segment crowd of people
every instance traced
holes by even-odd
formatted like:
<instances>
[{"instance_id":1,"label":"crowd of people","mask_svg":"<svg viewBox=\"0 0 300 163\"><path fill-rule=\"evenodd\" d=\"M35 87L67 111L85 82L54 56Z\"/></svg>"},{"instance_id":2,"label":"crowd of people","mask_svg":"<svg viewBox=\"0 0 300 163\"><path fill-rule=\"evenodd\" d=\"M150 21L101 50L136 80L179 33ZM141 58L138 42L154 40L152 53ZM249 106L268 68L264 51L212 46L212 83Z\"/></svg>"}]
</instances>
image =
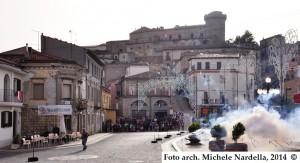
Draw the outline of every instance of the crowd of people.
<instances>
[{"instance_id":1,"label":"crowd of people","mask_svg":"<svg viewBox=\"0 0 300 163\"><path fill-rule=\"evenodd\" d=\"M151 119L147 117L121 117L114 123L110 120L106 120L102 125L102 131L105 132L123 132L152 131L160 131L183 130L184 124L183 113L181 112L175 112L174 114L163 117L159 117L155 116L155 117Z\"/></svg>"}]
</instances>

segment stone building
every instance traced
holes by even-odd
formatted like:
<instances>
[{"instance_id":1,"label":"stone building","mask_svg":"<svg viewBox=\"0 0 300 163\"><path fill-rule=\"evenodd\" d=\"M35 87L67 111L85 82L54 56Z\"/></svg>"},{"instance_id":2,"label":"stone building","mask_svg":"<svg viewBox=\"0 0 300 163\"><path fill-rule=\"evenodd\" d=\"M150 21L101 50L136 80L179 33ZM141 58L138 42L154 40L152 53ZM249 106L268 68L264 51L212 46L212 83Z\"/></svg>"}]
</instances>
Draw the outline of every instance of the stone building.
<instances>
[{"instance_id":1,"label":"stone building","mask_svg":"<svg viewBox=\"0 0 300 163\"><path fill-rule=\"evenodd\" d=\"M21 119L21 115L23 104L23 86L24 78L27 74L27 72L23 71L19 65L13 61L2 58L0 54L0 93L0 126L1 124L0 131L0 148L3 147L8 146L12 143L13 137L17 135L17 134L21 134L21 125L22 121Z\"/></svg>"},{"instance_id":2,"label":"stone building","mask_svg":"<svg viewBox=\"0 0 300 163\"><path fill-rule=\"evenodd\" d=\"M188 58L189 64L188 71L189 81L192 83L189 92L191 97L190 101L192 106L197 110L198 117L203 117L209 114L219 116L222 114L223 110L229 107L233 109L253 104L255 102L254 97L254 91L256 88L254 84L255 78L255 57L251 58L251 57L246 58L245 56L250 55L255 56L254 51L247 51L251 54L243 53L245 54L233 53L212 54L194 53L194 57Z\"/></svg>"},{"instance_id":3,"label":"stone building","mask_svg":"<svg viewBox=\"0 0 300 163\"><path fill-rule=\"evenodd\" d=\"M94 110L95 111L101 111L101 90L103 82L103 76L104 64L97 57L93 52L82 47L53 38L46 36L45 37L42 33L41 38L41 52L51 55L73 60L78 64L85 68L87 71L85 78L86 82L82 87L83 90L82 95L82 99L87 102L86 105L78 115L78 119L80 128L86 128L88 132L92 133L96 133L100 131L100 125L104 120L103 114L95 114Z\"/></svg>"},{"instance_id":4,"label":"stone building","mask_svg":"<svg viewBox=\"0 0 300 163\"><path fill-rule=\"evenodd\" d=\"M149 92L146 92L147 97L143 107L140 109L138 109L138 83L143 83L155 78L161 77L161 75L157 73L153 72L145 72L131 76L126 77L121 80L117 86L117 91L118 105L122 116L127 117L132 117L139 118L143 117L154 118L155 116L160 117L164 117L168 115L171 104L171 93L169 88L158 88L154 89Z\"/></svg>"},{"instance_id":5,"label":"stone building","mask_svg":"<svg viewBox=\"0 0 300 163\"><path fill-rule=\"evenodd\" d=\"M22 134L31 134L38 131L41 135L49 132L53 132L53 129L57 127L61 129L64 124L67 132L76 131L80 131L82 126L78 121L79 107L82 103L82 88L86 83L86 69L74 61L60 57L48 55L34 50L30 47L26 46L3 53L0 56L8 60L12 60L18 63L18 65L22 66L24 71L28 72L28 75L24 79L24 83L23 87L24 93L24 106L22 109L22 124L21 122L22 130ZM70 106L72 110L71 114L63 116L64 121L61 121L60 115L52 115L54 114L44 115L40 114L40 110L38 108L41 106L55 106L58 110L63 105Z\"/></svg>"},{"instance_id":6,"label":"stone building","mask_svg":"<svg viewBox=\"0 0 300 163\"><path fill-rule=\"evenodd\" d=\"M112 41L106 42L106 49L108 53L110 53L112 58L118 59L122 53L129 53L131 52L135 54L135 62L143 61L151 63L162 63L166 64L171 65L173 61L180 59L180 54L183 50L202 49L206 49L220 47L225 47L225 22L228 17L219 11L214 11L204 16L205 24L199 25L184 26L180 26L176 25L174 28L166 29L164 27L150 28L146 27L142 27L134 31L129 34L130 37L129 40ZM128 59L126 62L130 62Z\"/></svg>"}]
</instances>

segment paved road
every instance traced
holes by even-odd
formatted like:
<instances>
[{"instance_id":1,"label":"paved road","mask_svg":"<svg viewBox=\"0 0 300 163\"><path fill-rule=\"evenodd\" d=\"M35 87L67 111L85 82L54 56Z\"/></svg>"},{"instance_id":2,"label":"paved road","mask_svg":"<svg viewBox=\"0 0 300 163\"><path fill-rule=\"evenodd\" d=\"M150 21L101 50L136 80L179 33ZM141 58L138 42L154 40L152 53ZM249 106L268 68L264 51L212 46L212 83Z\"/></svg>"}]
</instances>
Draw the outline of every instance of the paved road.
<instances>
[{"instance_id":1,"label":"paved road","mask_svg":"<svg viewBox=\"0 0 300 163\"><path fill-rule=\"evenodd\" d=\"M153 139L158 137L158 133L150 132L135 132L133 133L116 133L107 135L101 140L97 142L96 138L91 137L89 138L88 147L86 151L82 151L82 147L80 141L70 144L64 146L40 149L36 149L35 156L39 158L39 162L82 162L86 160L90 163L96 162L99 163L161 163L161 151L174 151L171 146L172 139L180 137L179 135L175 135L179 132L171 132L172 137L168 139L163 138L168 134L165 132L159 132L159 137L164 139L162 141L158 141L158 143L150 143ZM32 150L23 149L25 150L11 151L0 151L0 163L12 163L27 162L28 157L32 157Z\"/></svg>"}]
</instances>

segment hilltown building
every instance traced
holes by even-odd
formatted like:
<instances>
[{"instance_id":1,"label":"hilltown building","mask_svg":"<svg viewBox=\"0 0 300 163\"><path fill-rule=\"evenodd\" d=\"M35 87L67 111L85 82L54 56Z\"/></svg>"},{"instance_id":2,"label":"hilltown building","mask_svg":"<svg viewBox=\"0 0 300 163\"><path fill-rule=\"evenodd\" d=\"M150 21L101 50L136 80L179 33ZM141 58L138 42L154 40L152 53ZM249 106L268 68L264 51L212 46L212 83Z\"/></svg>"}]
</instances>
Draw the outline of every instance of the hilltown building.
<instances>
[{"instance_id":1,"label":"hilltown building","mask_svg":"<svg viewBox=\"0 0 300 163\"><path fill-rule=\"evenodd\" d=\"M209 115L220 116L225 109L232 108L233 109L245 107L248 105L254 104L255 100L254 101L255 79L255 54L253 51L249 51L250 54L212 54L194 53L193 56L188 59L189 63L188 75L192 86L190 87L189 92L191 97L190 102L196 112L198 117L204 117ZM254 57L247 57L252 56Z\"/></svg>"},{"instance_id":2,"label":"hilltown building","mask_svg":"<svg viewBox=\"0 0 300 163\"><path fill-rule=\"evenodd\" d=\"M79 131L76 114L77 112L76 106L79 105L79 98L81 90L80 85L85 83L84 67L77 64L74 61L41 53L27 46L5 52L0 54L0 57L16 61L19 65L23 67L23 70L28 72L28 75L24 79L24 105L22 108L22 134L31 134L35 132L42 134L53 132L54 128L58 128L64 132ZM71 110L71 114L63 115L63 121L61 121L61 114L59 112L55 113L41 113L40 106L55 106L58 110L62 105L70 106ZM65 129L61 126L65 125Z\"/></svg>"},{"instance_id":3,"label":"hilltown building","mask_svg":"<svg viewBox=\"0 0 300 163\"><path fill-rule=\"evenodd\" d=\"M77 116L80 128L86 128L88 132L92 134L100 131L105 116L102 108L101 107L101 89L103 84L102 80L105 74L103 72L104 66L102 62L95 56L93 52L82 47L53 38L46 36L45 37L42 33L41 38L41 49L42 53L45 53L51 55L69 59L74 61L86 69L85 83L81 86L83 90L81 100L86 103L80 112L79 111Z\"/></svg>"},{"instance_id":4,"label":"hilltown building","mask_svg":"<svg viewBox=\"0 0 300 163\"><path fill-rule=\"evenodd\" d=\"M0 126L1 124L0 131L1 135L0 136L0 148L3 147L8 146L12 143L13 137L21 133L21 115L23 104L23 84L25 76L29 73L22 70L20 66L16 63L12 61L4 59L0 57L0 96Z\"/></svg>"}]
</instances>

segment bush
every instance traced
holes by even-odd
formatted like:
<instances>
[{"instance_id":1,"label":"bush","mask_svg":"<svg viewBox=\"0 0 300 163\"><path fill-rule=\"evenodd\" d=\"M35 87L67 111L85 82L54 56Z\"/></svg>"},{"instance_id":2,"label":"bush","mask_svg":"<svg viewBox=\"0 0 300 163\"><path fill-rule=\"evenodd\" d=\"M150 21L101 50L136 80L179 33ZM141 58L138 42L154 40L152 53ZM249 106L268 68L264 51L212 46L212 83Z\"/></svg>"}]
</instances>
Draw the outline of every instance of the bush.
<instances>
[{"instance_id":1,"label":"bush","mask_svg":"<svg viewBox=\"0 0 300 163\"><path fill-rule=\"evenodd\" d=\"M188 130L190 133L195 131L201 128L201 127L199 123L195 123L195 122L191 124L188 128Z\"/></svg>"},{"instance_id":2,"label":"bush","mask_svg":"<svg viewBox=\"0 0 300 163\"><path fill-rule=\"evenodd\" d=\"M237 142L237 141L240 137L240 136L244 134L245 130L245 129L244 125L240 122L238 123L237 124L233 126L232 137L232 138L235 142L236 144Z\"/></svg>"},{"instance_id":3,"label":"bush","mask_svg":"<svg viewBox=\"0 0 300 163\"><path fill-rule=\"evenodd\" d=\"M213 128L212 127L210 132L212 137L213 137L218 141L223 137L227 136L227 134L226 129L218 124L219 125L215 125Z\"/></svg>"}]
</instances>

